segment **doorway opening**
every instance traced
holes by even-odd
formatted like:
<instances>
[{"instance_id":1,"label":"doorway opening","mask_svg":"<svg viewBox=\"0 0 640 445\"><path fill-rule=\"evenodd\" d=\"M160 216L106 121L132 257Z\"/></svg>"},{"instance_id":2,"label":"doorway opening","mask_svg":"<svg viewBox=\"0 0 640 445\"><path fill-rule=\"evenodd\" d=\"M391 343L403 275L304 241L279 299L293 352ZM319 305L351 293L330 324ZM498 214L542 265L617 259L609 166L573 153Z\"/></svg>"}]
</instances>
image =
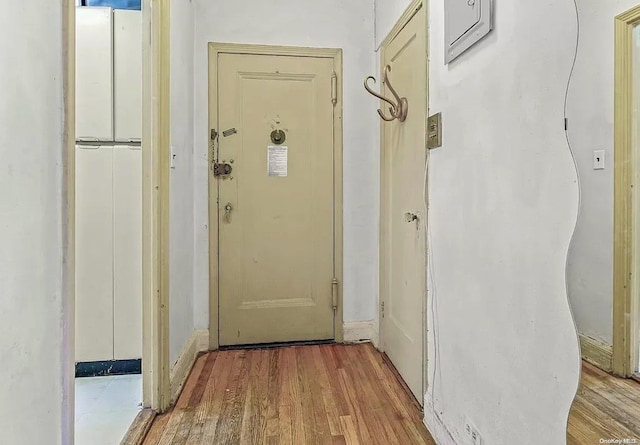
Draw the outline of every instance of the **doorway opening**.
<instances>
[{"instance_id":1,"label":"doorway opening","mask_svg":"<svg viewBox=\"0 0 640 445\"><path fill-rule=\"evenodd\" d=\"M169 0L143 0L141 10L125 10L69 4L66 37L69 50L67 95L71 119L67 129L69 136L69 235L71 252L75 252L68 271L74 290L70 297L72 311L64 314L76 342L68 347L76 365L70 369L77 377L76 384L67 388L71 421L75 407L75 437L78 444L118 443L136 417L150 424L154 412L164 412L169 406L168 313L168 277L169 71ZM70 432L74 424L67 424Z\"/></svg>"},{"instance_id":2,"label":"doorway opening","mask_svg":"<svg viewBox=\"0 0 640 445\"><path fill-rule=\"evenodd\" d=\"M75 359L76 395L75 412L76 444L106 445L119 442L142 408L142 89L142 11L78 5L76 9L76 82L75 213L75 289L76 301Z\"/></svg>"}]
</instances>

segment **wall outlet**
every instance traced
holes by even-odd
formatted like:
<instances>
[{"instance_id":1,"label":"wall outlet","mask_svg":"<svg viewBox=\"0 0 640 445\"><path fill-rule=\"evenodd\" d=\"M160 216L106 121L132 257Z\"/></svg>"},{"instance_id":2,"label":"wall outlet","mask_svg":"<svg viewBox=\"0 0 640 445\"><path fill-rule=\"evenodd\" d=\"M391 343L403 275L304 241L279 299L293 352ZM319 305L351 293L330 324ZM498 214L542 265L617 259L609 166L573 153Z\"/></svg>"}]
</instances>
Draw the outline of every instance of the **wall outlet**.
<instances>
[{"instance_id":1,"label":"wall outlet","mask_svg":"<svg viewBox=\"0 0 640 445\"><path fill-rule=\"evenodd\" d=\"M594 153L593 162L593 166L594 170L601 170L605 168L605 151L603 150L595 150Z\"/></svg>"},{"instance_id":2,"label":"wall outlet","mask_svg":"<svg viewBox=\"0 0 640 445\"><path fill-rule=\"evenodd\" d=\"M475 426L469 419L465 418L464 425L464 432L467 438L468 445L482 445L483 443L482 438L478 430Z\"/></svg>"}]
</instances>

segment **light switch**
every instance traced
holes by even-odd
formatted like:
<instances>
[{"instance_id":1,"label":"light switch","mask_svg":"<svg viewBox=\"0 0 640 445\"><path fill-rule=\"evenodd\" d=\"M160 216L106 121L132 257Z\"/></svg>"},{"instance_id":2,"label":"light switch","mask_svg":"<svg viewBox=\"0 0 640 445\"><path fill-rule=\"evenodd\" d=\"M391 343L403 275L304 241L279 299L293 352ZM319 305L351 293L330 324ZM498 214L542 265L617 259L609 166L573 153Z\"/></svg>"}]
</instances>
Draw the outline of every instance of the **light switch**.
<instances>
[{"instance_id":1,"label":"light switch","mask_svg":"<svg viewBox=\"0 0 640 445\"><path fill-rule=\"evenodd\" d=\"M427 143L427 149L437 148L442 146L442 127L441 112L433 115L429 116L428 120Z\"/></svg>"},{"instance_id":2,"label":"light switch","mask_svg":"<svg viewBox=\"0 0 640 445\"><path fill-rule=\"evenodd\" d=\"M605 168L605 151L603 150L595 150L594 153L593 162L593 166L594 170L601 170Z\"/></svg>"}]
</instances>

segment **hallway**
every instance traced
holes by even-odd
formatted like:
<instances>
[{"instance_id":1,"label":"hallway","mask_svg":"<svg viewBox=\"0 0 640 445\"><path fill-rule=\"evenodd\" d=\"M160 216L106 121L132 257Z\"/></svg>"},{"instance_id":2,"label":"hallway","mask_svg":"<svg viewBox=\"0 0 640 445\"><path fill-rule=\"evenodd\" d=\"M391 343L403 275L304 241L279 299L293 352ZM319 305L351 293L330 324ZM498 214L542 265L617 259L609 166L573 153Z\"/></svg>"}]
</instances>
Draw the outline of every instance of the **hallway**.
<instances>
[{"instance_id":1,"label":"hallway","mask_svg":"<svg viewBox=\"0 0 640 445\"><path fill-rule=\"evenodd\" d=\"M415 402L395 377L394 371L386 364L382 355L370 344L356 345L327 345L255 350L239 350L212 352L202 356L197 360L176 407L166 415L157 417L145 442L146 445L209 444L420 444L435 445L422 422L422 415Z\"/></svg>"}]
</instances>

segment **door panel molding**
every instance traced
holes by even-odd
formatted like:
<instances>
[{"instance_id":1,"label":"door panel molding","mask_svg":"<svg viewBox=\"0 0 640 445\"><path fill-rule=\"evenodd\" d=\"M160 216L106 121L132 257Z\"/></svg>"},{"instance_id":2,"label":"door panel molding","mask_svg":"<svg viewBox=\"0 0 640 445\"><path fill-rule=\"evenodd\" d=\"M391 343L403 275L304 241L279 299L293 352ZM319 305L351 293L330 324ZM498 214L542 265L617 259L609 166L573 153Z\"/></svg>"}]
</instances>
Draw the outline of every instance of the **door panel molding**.
<instances>
[{"instance_id":1,"label":"door panel molding","mask_svg":"<svg viewBox=\"0 0 640 445\"><path fill-rule=\"evenodd\" d=\"M343 311L342 294L343 272L343 229L342 225L343 209L343 183L342 160L343 143L342 110L342 50L335 48L316 48L220 43L211 42L208 46L209 60L209 129L217 129L218 113L218 54L258 55L326 58L333 59L334 70L337 74L337 81L338 92L333 115L333 144L334 158L333 173L334 195L334 262L334 277L338 279L339 287L337 308L334 319L335 341L343 342ZM209 344L211 350L219 349L219 333L218 250L218 183L209 169L208 179L209 203L208 207L209 213L209 317L210 321L209 330L210 335ZM269 301L247 303L252 305L263 304L272 307ZM214 142L209 138L209 157L211 157ZM313 79L295 77L295 80L313 81ZM308 305L307 299L299 303Z\"/></svg>"}]
</instances>

